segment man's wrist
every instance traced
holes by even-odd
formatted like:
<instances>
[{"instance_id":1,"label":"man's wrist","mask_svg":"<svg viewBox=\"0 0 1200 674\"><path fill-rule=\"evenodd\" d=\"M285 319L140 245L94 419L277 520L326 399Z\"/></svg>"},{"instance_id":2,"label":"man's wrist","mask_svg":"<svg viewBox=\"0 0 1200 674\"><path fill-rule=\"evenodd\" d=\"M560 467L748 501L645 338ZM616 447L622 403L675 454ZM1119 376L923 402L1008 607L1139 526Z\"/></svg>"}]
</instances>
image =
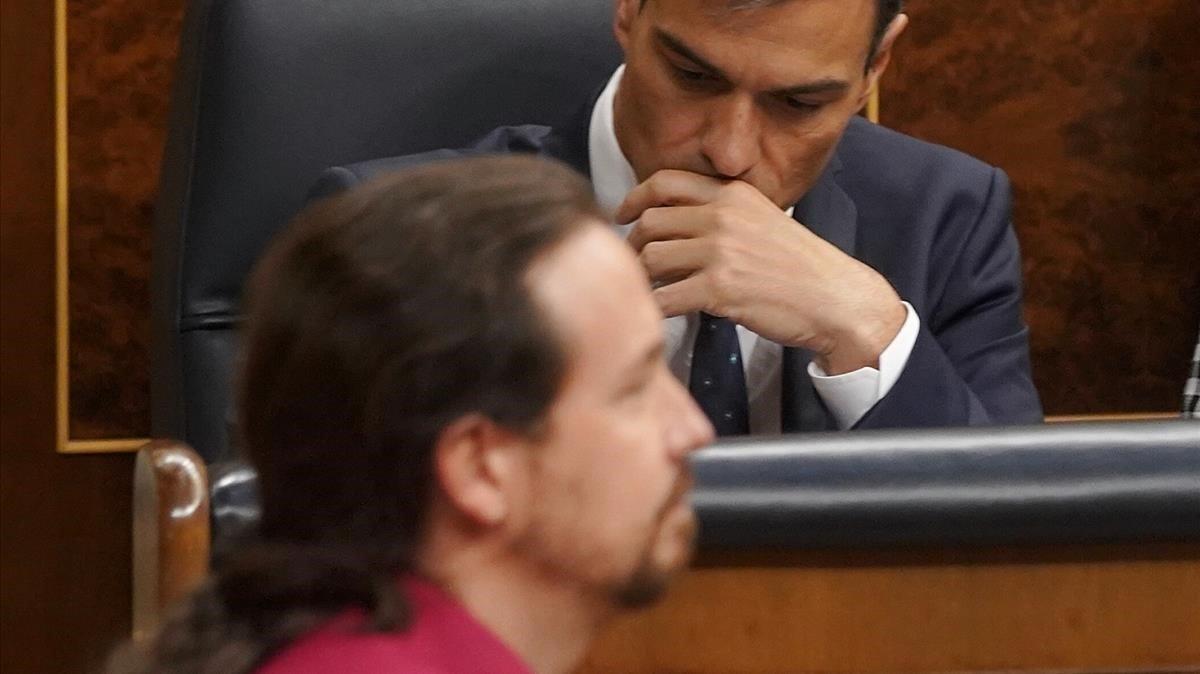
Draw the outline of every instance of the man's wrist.
<instances>
[{"instance_id":1,"label":"man's wrist","mask_svg":"<svg viewBox=\"0 0 1200 674\"><path fill-rule=\"evenodd\" d=\"M878 369L880 355L893 341L903 326L907 317L907 308L897 297L897 301L881 314L877 320L860 320L831 340L832 348L823 353L817 353L812 360L829 376L848 373L867 367Z\"/></svg>"},{"instance_id":2,"label":"man's wrist","mask_svg":"<svg viewBox=\"0 0 1200 674\"><path fill-rule=\"evenodd\" d=\"M920 333L920 319L913 307L906 302L902 302L905 312L905 320L896 336L879 356L877 369L866 367L846 373L832 376L823 371L815 359L809 363L808 371L815 389L838 424L838 428L847 429L857 424L868 411L888 394L899 379L906 367Z\"/></svg>"}]
</instances>

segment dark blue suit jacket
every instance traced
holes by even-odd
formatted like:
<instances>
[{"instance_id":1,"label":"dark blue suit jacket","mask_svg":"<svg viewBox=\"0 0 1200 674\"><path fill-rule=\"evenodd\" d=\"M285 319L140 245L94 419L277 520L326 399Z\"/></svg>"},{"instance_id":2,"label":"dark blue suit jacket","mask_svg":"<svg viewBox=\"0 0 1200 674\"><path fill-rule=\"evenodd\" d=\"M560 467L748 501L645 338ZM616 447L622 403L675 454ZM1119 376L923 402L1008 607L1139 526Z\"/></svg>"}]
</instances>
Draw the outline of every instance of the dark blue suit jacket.
<instances>
[{"instance_id":1,"label":"dark blue suit jacket","mask_svg":"<svg viewBox=\"0 0 1200 674\"><path fill-rule=\"evenodd\" d=\"M1018 245L1010 220L1010 186L1003 172L961 153L904 136L857 117L852 120L826 170L794 210L795 219L842 250L877 269L915 309L921 320L920 334L901 377L888 394L863 417L855 428L954 426L1040 422L1041 406L1031 379L1027 329L1021 317L1021 269ZM564 127L524 126L499 128L467 148L376 160L326 170L314 190L314 197L332 194L386 172L428 161L479 154L522 152L553 157L588 175L588 126L592 105L588 105ZM836 429L836 425L813 388L806 369L811 356L802 349L784 349L782 423L784 432Z\"/></svg>"}]
</instances>

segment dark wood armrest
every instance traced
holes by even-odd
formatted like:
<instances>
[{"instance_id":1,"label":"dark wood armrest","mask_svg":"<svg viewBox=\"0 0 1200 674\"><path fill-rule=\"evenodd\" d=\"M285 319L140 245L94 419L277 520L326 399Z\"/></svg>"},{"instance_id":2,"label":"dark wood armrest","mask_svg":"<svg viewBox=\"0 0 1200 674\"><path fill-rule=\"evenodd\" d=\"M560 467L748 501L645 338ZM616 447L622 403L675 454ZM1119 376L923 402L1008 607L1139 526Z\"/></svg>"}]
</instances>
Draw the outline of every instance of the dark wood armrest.
<instances>
[{"instance_id":1,"label":"dark wood armrest","mask_svg":"<svg viewBox=\"0 0 1200 674\"><path fill-rule=\"evenodd\" d=\"M210 550L209 487L204 461L184 443L155 439L138 452L135 471L133 511L133 635L138 641L154 633L166 607L184 597L202 581L208 571Z\"/></svg>"}]
</instances>

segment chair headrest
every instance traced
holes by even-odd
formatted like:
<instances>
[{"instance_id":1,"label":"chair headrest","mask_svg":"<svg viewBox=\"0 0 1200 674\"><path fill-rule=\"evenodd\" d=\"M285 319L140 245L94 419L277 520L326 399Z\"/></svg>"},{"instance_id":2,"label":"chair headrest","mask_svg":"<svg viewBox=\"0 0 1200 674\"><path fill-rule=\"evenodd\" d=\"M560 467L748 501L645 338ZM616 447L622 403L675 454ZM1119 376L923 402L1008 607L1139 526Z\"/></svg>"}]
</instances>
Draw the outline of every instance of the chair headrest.
<instances>
[{"instance_id":1,"label":"chair headrest","mask_svg":"<svg viewBox=\"0 0 1200 674\"><path fill-rule=\"evenodd\" d=\"M556 122L581 104L620 60L610 32L610 4L585 0L407 0L401 3L364 0L203 0L193 5L188 30L198 43L181 56L195 61L180 64L181 86L192 90L176 94L177 122L171 131L187 142L171 146L167 164L186 168L187 197L183 202L164 206L162 217L179 220L184 230L183 319L229 311L249 268L272 233L303 205L306 193L324 167L463 144L502 124Z\"/></svg>"}]
</instances>

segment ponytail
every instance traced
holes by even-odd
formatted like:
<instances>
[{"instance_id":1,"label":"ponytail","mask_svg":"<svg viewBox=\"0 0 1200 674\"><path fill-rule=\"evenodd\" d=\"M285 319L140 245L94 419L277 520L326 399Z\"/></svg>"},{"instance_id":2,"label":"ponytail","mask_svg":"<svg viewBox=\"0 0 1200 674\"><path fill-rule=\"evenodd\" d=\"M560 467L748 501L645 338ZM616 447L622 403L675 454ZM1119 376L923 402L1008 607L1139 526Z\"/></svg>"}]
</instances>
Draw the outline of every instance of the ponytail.
<instances>
[{"instance_id":1,"label":"ponytail","mask_svg":"<svg viewBox=\"0 0 1200 674\"><path fill-rule=\"evenodd\" d=\"M109 674L244 674L254 671L276 653L343 610L358 608L366 614L365 629L369 631L395 631L407 629L411 621L411 609L400 593L397 581L405 566L401 555L379 556L374 561L348 547L254 543L234 554L168 618L146 651L131 643L118 651L106 667Z\"/></svg>"}]
</instances>

